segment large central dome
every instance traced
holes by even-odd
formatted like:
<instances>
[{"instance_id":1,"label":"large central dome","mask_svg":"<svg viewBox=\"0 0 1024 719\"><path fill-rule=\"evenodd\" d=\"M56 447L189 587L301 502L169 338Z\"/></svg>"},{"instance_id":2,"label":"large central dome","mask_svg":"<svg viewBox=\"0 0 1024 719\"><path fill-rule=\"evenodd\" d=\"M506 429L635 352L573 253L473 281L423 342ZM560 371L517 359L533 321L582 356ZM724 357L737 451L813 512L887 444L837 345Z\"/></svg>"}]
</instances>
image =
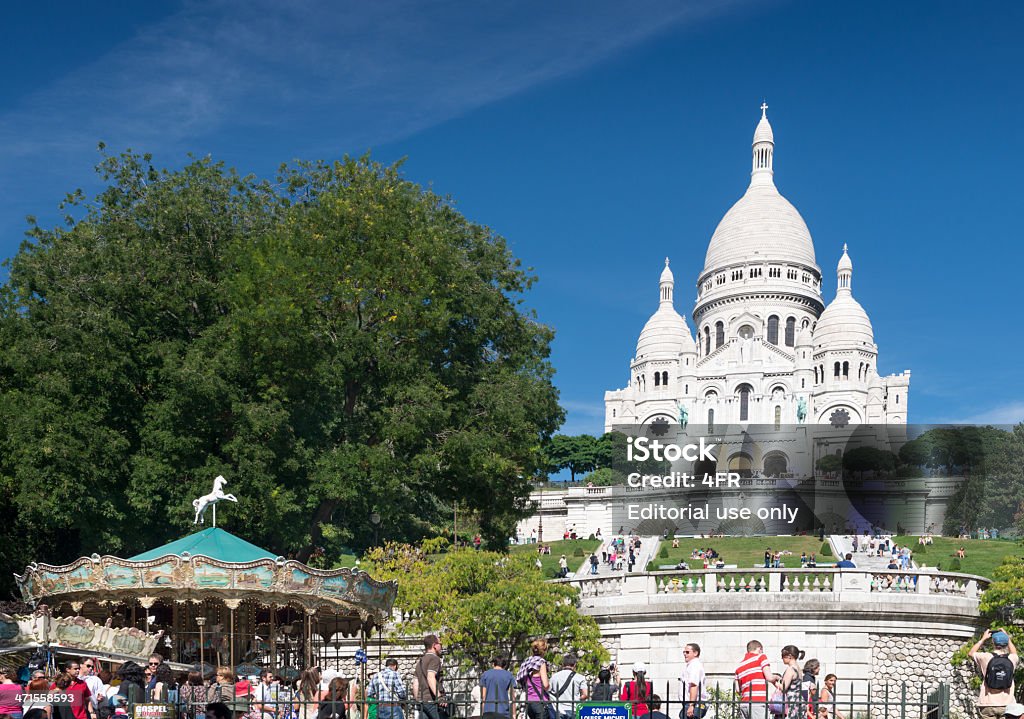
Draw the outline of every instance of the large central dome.
<instances>
[{"instance_id":1,"label":"large central dome","mask_svg":"<svg viewBox=\"0 0 1024 719\"><path fill-rule=\"evenodd\" d=\"M752 184L744 195L733 205L720 222L712 237L707 250L704 272L746 262L774 261L798 263L816 268L815 252L810 232L796 208L780 194L773 184L759 185Z\"/></svg>"},{"instance_id":2,"label":"large central dome","mask_svg":"<svg viewBox=\"0 0 1024 719\"><path fill-rule=\"evenodd\" d=\"M752 146L752 169L750 185L745 193L729 210L720 222L709 243L702 275L738 264L771 261L786 264L798 264L817 271L813 242L809 230L796 208L778 192L773 179L774 142L772 129L764 113L764 105L762 117L755 131Z\"/></svg>"}]
</instances>

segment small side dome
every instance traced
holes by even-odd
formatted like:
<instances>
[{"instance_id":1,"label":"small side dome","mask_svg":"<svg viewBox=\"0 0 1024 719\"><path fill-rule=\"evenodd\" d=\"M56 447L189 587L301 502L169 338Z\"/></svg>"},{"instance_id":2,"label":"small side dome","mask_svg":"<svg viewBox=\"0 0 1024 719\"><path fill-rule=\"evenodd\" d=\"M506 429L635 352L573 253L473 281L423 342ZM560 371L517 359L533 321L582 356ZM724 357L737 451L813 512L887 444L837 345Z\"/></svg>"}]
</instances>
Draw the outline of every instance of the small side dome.
<instances>
[{"instance_id":1,"label":"small side dome","mask_svg":"<svg viewBox=\"0 0 1024 719\"><path fill-rule=\"evenodd\" d=\"M872 326L865 310L848 292L837 296L826 308L818 320L813 335L814 347L860 347L874 344Z\"/></svg>"},{"instance_id":2,"label":"small side dome","mask_svg":"<svg viewBox=\"0 0 1024 719\"><path fill-rule=\"evenodd\" d=\"M696 346L684 318L669 305L661 305L646 323L639 337L636 349L636 359L663 358L674 358L683 353L696 352Z\"/></svg>"},{"instance_id":3,"label":"small side dome","mask_svg":"<svg viewBox=\"0 0 1024 719\"><path fill-rule=\"evenodd\" d=\"M798 333L797 333L795 345L798 346L809 346L813 344L813 338L810 326L802 327Z\"/></svg>"}]
</instances>

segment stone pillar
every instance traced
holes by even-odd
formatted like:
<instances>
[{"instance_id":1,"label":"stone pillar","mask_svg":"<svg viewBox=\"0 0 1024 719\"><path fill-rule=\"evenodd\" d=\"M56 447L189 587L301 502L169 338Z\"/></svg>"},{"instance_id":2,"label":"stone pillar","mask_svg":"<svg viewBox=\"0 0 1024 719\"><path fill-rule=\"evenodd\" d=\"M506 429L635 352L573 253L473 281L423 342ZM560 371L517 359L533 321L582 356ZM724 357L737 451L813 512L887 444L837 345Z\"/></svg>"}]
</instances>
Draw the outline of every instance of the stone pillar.
<instances>
[{"instance_id":1,"label":"stone pillar","mask_svg":"<svg viewBox=\"0 0 1024 719\"><path fill-rule=\"evenodd\" d=\"M713 573L706 573L704 576L704 593L717 593L717 575Z\"/></svg>"}]
</instances>

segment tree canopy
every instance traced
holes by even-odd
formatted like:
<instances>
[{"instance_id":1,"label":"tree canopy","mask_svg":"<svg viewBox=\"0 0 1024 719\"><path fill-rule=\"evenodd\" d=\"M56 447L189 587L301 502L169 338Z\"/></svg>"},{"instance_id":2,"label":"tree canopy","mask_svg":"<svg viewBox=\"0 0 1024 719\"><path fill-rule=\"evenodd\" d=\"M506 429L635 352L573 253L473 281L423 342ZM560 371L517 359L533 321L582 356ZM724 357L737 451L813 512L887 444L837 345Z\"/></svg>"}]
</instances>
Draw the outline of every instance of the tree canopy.
<instances>
[{"instance_id":1,"label":"tree canopy","mask_svg":"<svg viewBox=\"0 0 1024 719\"><path fill-rule=\"evenodd\" d=\"M532 557L522 554L504 555L496 552L462 549L436 556L414 546L389 543L373 550L367 555L374 577L400 580L396 609L404 618L394 629L396 636L435 633L441 634L449 656L463 668L488 669L492 656L499 655L521 660L528 656L529 643L535 638L548 638L550 658L572 650L580 656L580 671L594 673L609 657L601 644L599 627L594 619L577 612L578 591L568 584L543 581Z\"/></svg>"},{"instance_id":2,"label":"tree canopy","mask_svg":"<svg viewBox=\"0 0 1024 719\"><path fill-rule=\"evenodd\" d=\"M221 515L221 525L278 552L303 557L320 544L330 553L373 537L369 515L379 513L381 535L399 538L423 537L448 517L451 503L477 515L485 540L500 547L526 509L530 481L545 465L540 448L562 419L548 357L552 332L520 306L533 281L497 234L459 215L452 203L403 179L397 166L384 167L366 158L283 167L273 182L239 174L209 159L191 161L180 170L156 170L148 157L129 153L105 159L98 169L107 187L94 198L70 194L66 226L46 229L33 223L0 291L0 501L17 509L4 527L3 581L30 561L65 561L91 552L131 553L184 534L192 521L191 499L208 492L214 475L223 474L240 503Z\"/></svg>"}]
</instances>

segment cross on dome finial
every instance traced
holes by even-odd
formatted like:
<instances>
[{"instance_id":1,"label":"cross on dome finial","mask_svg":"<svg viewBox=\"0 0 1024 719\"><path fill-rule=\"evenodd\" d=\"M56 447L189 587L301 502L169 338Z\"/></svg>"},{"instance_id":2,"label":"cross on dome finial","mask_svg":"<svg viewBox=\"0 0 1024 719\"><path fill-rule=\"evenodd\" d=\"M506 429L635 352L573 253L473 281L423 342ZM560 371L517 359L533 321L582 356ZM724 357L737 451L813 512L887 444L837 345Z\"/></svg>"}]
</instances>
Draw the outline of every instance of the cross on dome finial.
<instances>
[{"instance_id":1,"label":"cross on dome finial","mask_svg":"<svg viewBox=\"0 0 1024 719\"><path fill-rule=\"evenodd\" d=\"M670 261L668 257L666 257L665 260L665 266L668 267L670 263Z\"/></svg>"},{"instance_id":2,"label":"cross on dome finial","mask_svg":"<svg viewBox=\"0 0 1024 719\"><path fill-rule=\"evenodd\" d=\"M846 253L848 249L847 243L844 243L843 248L844 253Z\"/></svg>"},{"instance_id":3,"label":"cross on dome finial","mask_svg":"<svg viewBox=\"0 0 1024 719\"><path fill-rule=\"evenodd\" d=\"M762 109L762 118L766 117L766 111L768 107L767 103L763 100L761 107L760 105L760 109Z\"/></svg>"}]
</instances>

